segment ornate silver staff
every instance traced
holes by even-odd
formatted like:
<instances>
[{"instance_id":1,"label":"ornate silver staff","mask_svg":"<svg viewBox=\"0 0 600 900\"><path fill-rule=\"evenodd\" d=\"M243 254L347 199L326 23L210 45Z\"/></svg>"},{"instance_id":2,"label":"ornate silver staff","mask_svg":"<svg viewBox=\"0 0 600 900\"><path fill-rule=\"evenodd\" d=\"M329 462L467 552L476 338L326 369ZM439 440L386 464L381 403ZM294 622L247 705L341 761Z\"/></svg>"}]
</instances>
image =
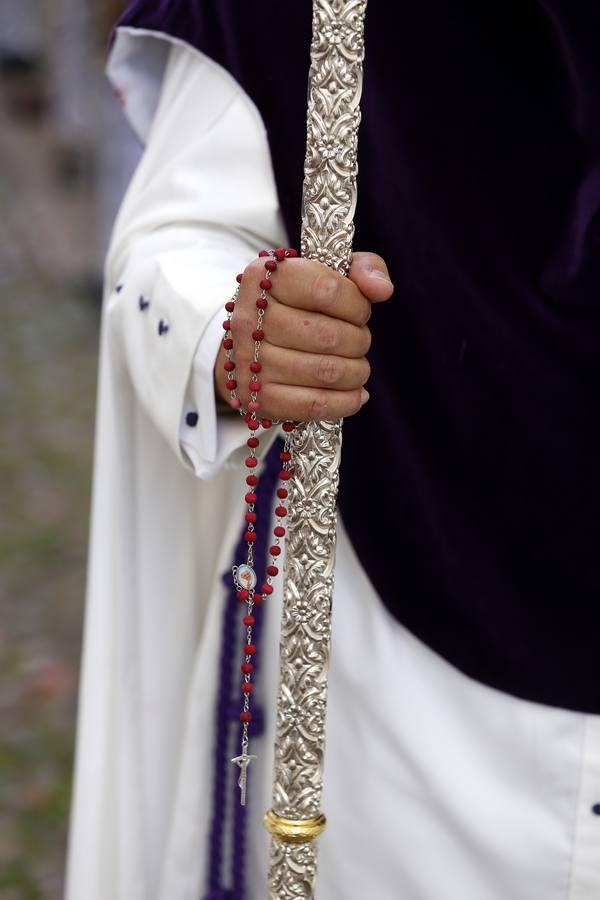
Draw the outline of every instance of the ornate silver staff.
<instances>
[{"instance_id":1,"label":"ornate silver staff","mask_svg":"<svg viewBox=\"0 0 600 900\"><path fill-rule=\"evenodd\" d=\"M309 900L313 897L316 875L316 837L325 829L325 816L321 813L327 684L330 650L331 616L336 530L336 504L341 443L341 422L303 423L293 433L292 444L295 472L291 485L286 547L273 796L272 807L265 817L265 825L272 835L269 876L269 900ZM354 231L353 218L356 202L357 148L364 51L364 22L367 0L314 0L301 248L303 257L317 259L344 274L348 274Z\"/></svg>"}]
</instances>

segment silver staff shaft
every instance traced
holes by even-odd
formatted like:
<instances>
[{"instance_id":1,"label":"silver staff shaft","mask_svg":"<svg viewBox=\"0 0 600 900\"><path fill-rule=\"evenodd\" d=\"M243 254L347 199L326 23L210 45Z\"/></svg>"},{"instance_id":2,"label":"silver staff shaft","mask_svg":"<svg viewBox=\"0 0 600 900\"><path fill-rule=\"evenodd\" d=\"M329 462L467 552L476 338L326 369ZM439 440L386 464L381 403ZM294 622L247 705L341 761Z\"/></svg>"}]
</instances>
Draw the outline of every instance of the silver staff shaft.
<instances>
[{"instance_id":1,"label":"silver staff shaft","mask_svg":"<svg viewBox=\"0 0 600 900\"><path fill-rule=\"evenodd\" d=\"M316 839L326 825L320 807L323 779L327 685L330 653L331 611L336 535L336 505L341 444L341 421L300 424L292 435L292 448L295 472L291 485L286 547L272 809L265 815L265 825L272 835L269 874L269 900L312 900L315 888L317 847ZM364 51L364 22L367 0L314 0L302 230L302 256L318 260L346 275L349 269L354 231L353 219L356 202L357 146Z\"/></svg>"}]
</instances>

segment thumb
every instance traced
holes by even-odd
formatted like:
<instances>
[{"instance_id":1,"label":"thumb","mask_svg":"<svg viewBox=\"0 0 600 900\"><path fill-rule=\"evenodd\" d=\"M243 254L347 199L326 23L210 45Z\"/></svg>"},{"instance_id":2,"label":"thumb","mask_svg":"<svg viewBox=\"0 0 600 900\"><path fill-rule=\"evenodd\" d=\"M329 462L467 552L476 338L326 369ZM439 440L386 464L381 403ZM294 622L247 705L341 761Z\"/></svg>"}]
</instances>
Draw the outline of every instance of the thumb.
<instances>
[{"instance_id":1,"label":"thumb","mask_svg":"<svg viewBox=\"0 0 600 900\"><path fill-rule=\"evenodd\" d=\"M348 277L355 283L363 295L372 302L381 302L389 299L392 295L394 290L385 261L376 254L368 252L358 252L353 254Z\"/></svg>"}]
</instances>

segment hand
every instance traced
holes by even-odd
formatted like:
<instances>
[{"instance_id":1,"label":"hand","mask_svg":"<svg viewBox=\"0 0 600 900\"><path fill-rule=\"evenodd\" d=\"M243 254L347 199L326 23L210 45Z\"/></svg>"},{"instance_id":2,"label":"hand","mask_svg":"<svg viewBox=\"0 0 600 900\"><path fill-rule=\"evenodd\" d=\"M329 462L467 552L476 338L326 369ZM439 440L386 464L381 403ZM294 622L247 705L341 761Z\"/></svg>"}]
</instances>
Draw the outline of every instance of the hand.
<instances>
[{"instance_id":1,"label":"hand","mask_svg":"<svg viewBox=\"0 0 600 900\"><path fill-rule=\"evenodd\" d=\"M371 253L354 253L348 278L315 261L303 259L285 259L271 275L272 288L269 292L263 327L265 334L260 351L261 374L260 416L274 419L331 421L357 413L370 396L363 387L371 374L366 356L372 340L368 325L372 303L388 300L394 292L387 267L381 257ZM251 334L256 327L256 298L260 295L259 282L264 276L264 259L255 259L245 270L231 322L239 396L245 409L249 400L250 363L253 359L254 345ZM216 394L227 404L230 398L223 367L226 357L222 346L215 367Z\"/></svg>"}]
</instances>

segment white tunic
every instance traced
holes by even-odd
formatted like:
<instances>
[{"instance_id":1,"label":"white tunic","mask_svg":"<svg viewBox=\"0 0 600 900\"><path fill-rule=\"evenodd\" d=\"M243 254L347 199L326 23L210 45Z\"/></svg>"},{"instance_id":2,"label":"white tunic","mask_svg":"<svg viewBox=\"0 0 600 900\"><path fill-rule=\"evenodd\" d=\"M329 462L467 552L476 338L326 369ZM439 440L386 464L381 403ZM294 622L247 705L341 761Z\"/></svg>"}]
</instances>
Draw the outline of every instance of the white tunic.
<instances>
[{"instance_id":1,"label":"white tunic","mask_svg":"<svg viewBox=\"0 0 600 900\"><path fill-rule=\"evenodd\" d=\"M118 217L108 259L102 337L91 546L75 782L69 850L67 900L201 900L205 892L212 771L213 716L224 592L220 577L228 568L242 518L244 425L234 417L216 417L212 378L224 301L231 295L235 276L260 248L285 242L264 128L256 108L226 71L188 47L160 36L122 30L113 51L111 77L123 93L129 117L148 145ZM600 898L600 817L590 810L600 799L600 719L515 699L467 678L419 642L386 612L361 567L341 523L336 570L333 654L328 711L328 739L323 807L330 824L320 843L319 900L590 900ZM267 837L259 821L270 802L279 595L269 599L260 686L268 727L251 748L257 755L249 810L249 900L266 898ZM201 415L194 429L184 423L190 409Z\"/></svg>"}]
</instances>

